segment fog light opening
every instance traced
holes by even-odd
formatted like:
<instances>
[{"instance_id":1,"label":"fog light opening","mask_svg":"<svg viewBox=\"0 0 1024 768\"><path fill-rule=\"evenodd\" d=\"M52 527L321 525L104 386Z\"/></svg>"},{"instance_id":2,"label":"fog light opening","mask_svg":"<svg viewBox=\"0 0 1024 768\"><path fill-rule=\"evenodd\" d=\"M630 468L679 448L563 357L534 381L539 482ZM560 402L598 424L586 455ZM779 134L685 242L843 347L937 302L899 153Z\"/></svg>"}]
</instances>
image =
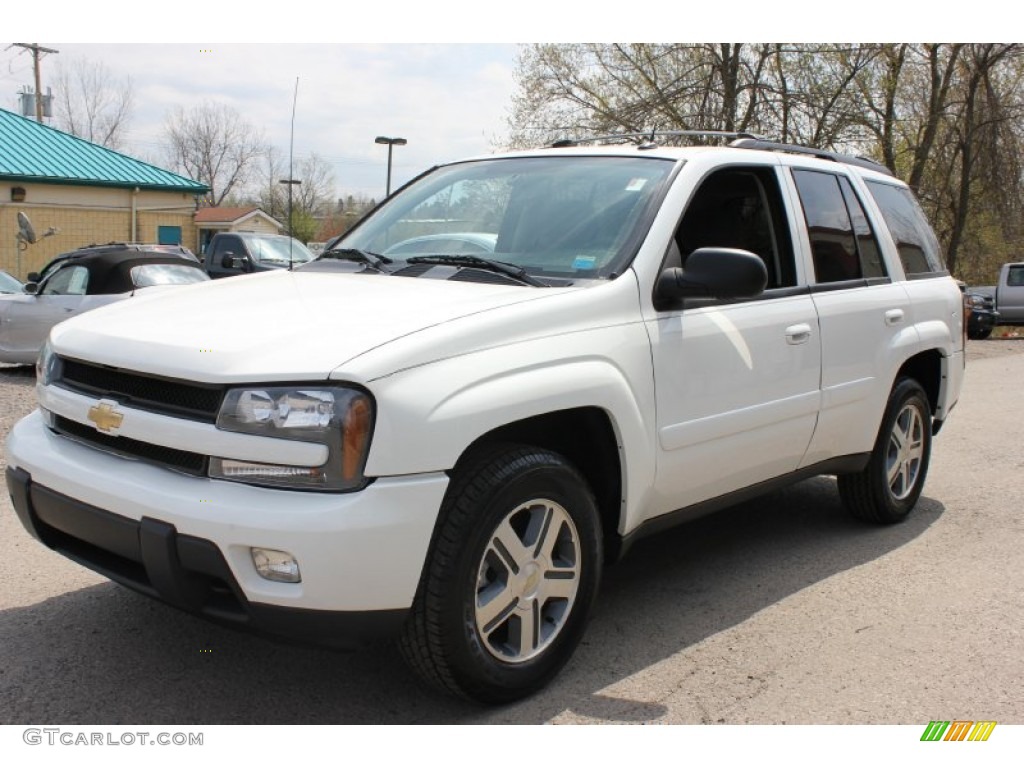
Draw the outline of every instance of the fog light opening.
<instances>
[{"instance_id":1,"label":"fog light opening","mask_svg":"<svg viewBox=\"0 0 1024 768\"><path fill-rule=\"evenodd\" d=\"M288 583L301 583L301 575L298 563L294 556L287 552L253 547L251 553L254 566L259 576L267 580Z\"/></svg>"}]
</instances>

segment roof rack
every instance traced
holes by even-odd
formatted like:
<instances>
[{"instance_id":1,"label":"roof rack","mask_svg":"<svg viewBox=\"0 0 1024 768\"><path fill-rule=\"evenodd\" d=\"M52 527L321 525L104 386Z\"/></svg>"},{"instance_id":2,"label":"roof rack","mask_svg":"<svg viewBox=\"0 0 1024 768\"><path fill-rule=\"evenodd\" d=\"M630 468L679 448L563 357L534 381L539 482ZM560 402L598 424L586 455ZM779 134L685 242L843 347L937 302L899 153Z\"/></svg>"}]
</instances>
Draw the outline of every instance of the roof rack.
<instances>
[{"instance_id":1,"label":"roof rack","mask_svg":"<svg viewBox=\"0 0 1024 768\"><path fill-rule=\"evenodd\" d=\"M743 136L738 138L731 142L729 146L744 149L765 150L807 155L822 159L858 166L891 176L895 175L891 170L882 164L865 157L849 155L805 146L773 142L759 138Z\"/></svg>"},{"instance_id":2,"label":"roof rack","mask_svg":"<svg viewBox=\"0 0 1024 768\"><path fill-rule=\"evenodd\" d=\"M650 131L639 133L625 133L594 136L577 139L561 139L552 143L551 148L564 148L577 146L586 143L605 142L605 143L634 141L642 149L648 149L660 146L656 142L656 138L695 138L700 137L739 140L754 140L763 141L762 137L746 132L737 132L714 130L675 130L673 131Z\"/></svg>"}]
</instances>

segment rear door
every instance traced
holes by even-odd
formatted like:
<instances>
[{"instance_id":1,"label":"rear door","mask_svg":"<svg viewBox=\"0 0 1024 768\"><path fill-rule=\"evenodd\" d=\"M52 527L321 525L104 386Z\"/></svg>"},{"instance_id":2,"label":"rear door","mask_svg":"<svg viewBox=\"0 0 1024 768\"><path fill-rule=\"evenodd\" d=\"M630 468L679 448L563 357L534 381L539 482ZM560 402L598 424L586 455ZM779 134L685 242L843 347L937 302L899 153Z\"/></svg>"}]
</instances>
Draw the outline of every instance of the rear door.
<instances>
[{"instance_id":1,"label":"rear door","mask_svg":"<svg viewBox=\"0 0 1024 768\"><path fill-rule=\"evenodd\" d=\"M909 357L901 348L913 348L917 343L909 297L901 284L893 281L862 199L854 186L857 180L830 164L828 168L792 166L790 176L807 228L802 242L811 273L811 293L818 315L822 349L821 410L818 426L802 466L809 466L829 458L871 451L892 381L894 360Z\"/></svg>"}]
</instances>

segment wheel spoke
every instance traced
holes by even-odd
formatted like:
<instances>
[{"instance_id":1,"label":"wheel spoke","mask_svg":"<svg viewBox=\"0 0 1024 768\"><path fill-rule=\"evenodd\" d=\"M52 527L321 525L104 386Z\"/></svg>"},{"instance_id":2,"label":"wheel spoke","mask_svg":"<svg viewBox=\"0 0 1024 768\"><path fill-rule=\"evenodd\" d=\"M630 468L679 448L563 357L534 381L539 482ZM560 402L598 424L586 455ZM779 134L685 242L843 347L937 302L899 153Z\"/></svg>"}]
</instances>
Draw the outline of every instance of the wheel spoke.
<instances>
[{"instance_id":1,"label":"wheel spoke","mask_svg":"<svg viewBox=\"0 0 1024 768\"><path fill-rule=\"evenodd\" d=\"M539 607L537 600L532 600L526 610L517 612L518 622L518 645L519 655L524 657L532 654L538 644L537 632L539 627L539 619L538 615Z\"/></svg>"},{"instance_id":2,"label":"wheel spoke","mask_svg":"<svg viewBox=\"0 0 1024 768\"><path fill-rule=\"evenodd\" d=\"M550 569L545 572L541 594L545 598L557 598L572 599L576 593L579 575L575 569Z\"/></svg>"},{"instance_id":3,"label":"wheel spoke","mask_svg":"<svg viewBox=\"0 0 1024 768\"><path fill-rule=\"evenodd\" d=\"M531 558L531 553L524 545L519 536L510 524L510 520L506 518L496 530L492 538L491 548L501 559L513 574L518 574L522 568Z\"/></svg>"},{"instance_id":4,"label":"wheel spoke","mask_svg":"<svg viewBox=\"0 0 1024 768\"><path fill-rule=\"evenodd\" d=\"M897 477L901 471L902 464L898 456L892 462L888 469L887 476L887 481L890 488L894 488Z\"/></svg>"},{"instance_id":5,"label":"wheel spoke","mask_svg":"<svg viewBox=\"0 0 1024 768\"><path fill-rule=\"evenodd\" d=\"M555 520L554 510L549 507L545 507L541 516L542 524L536 538L536 543L533 550L533 557L536 558L542 556L550 558L550 552L558 535L559 521Z\"/></svg>"},{"instance_id":6,"label":"wheel spoke","mask_svg":"<svg viewBox=\"0 0 1024 768\"><path fill-rule=\"evenodd\" d=\"M477 623L483 633L488 634L497 626L506 619L516 606L518 598L507 586L498 590L486 590L478 596L478 601L476 615ZM486 595L486 599L482 603L480 599ZM495 594L487 594L493 591Z\"/></svg>"}]
</instances>

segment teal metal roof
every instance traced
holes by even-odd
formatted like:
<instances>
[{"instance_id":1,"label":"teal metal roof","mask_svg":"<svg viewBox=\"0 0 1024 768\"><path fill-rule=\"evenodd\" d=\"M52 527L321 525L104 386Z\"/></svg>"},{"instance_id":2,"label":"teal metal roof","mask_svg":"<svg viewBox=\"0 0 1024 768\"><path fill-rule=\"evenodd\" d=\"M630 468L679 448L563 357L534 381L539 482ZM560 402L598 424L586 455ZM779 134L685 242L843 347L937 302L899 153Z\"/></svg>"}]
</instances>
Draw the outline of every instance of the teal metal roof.
<instances>
[{"instance_id":1,"label":"teal metal roof","mask_svg":"<svg viewBox=\"0 0 1024 768\"><path fill-rule=\"evenodd\" d=\"M0 180L127 188L141 188L200 193L209 191L206 185L119 153L0 108Z\"/></svg>"}]
</instances>

